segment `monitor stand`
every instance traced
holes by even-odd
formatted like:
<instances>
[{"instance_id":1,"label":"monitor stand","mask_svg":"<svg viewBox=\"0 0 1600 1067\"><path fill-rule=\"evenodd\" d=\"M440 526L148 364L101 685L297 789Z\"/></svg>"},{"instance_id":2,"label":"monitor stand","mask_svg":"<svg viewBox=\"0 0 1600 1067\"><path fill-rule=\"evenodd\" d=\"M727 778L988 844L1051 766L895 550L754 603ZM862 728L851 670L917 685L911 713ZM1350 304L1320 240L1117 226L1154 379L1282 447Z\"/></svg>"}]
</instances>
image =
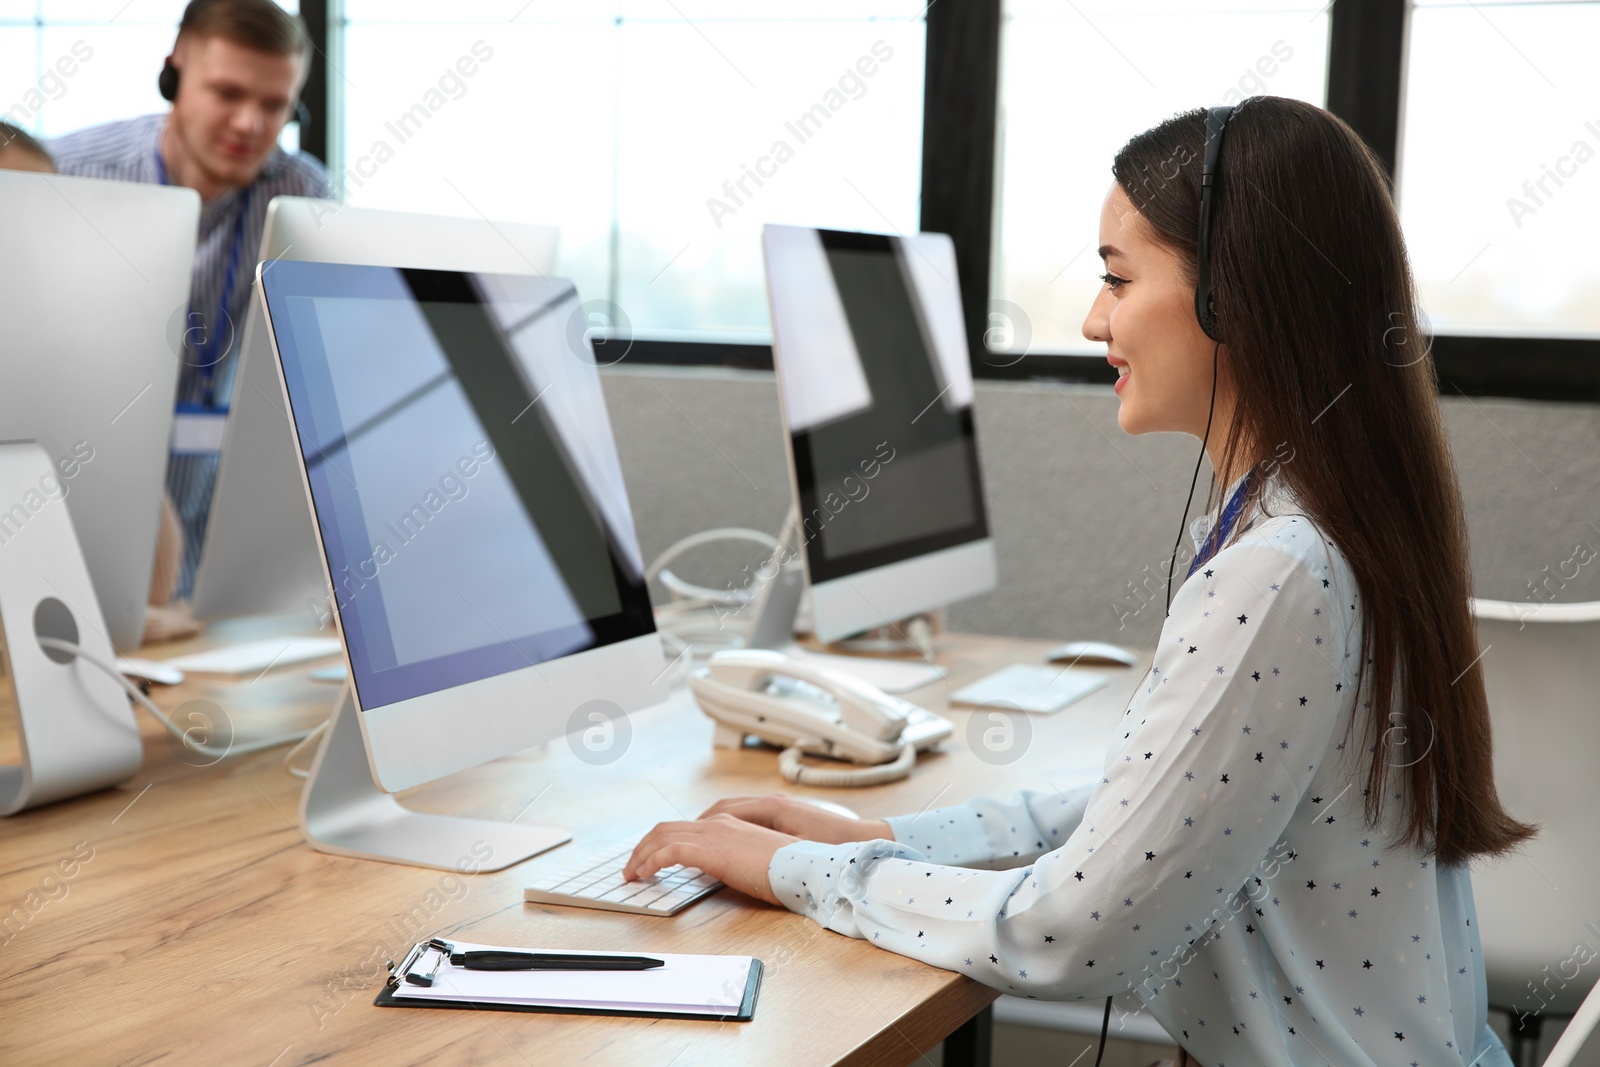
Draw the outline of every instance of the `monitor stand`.
<instances>
[{"instance_id":1,"label":"monitor stand","mask_svg":"<svg viewBox=\"0 0 1600 1067\"><path fill-rule=\"evenodd\" d=\"M944 677L945 671L934 662L930 631L926 622L907 621L861 636L825 645L817 652L797 646L794 635L799 608L806 585L798 509L792 504L774 552L757 572L758 589L748 609L755 612L746 647L774 650L810 659L858 677L890 693L909 692ZM886 631L892 636L887 641L875 636Z\"/></svg>"},{"instance_id":2,"label":"monitor stand","mask_svg":"<svg viewBox=\"0 0 1600 1067\"><path fill-rule=\"evenodd\" d=\"M756 577L759 587L749 607L754 616L746 643L749 648L783 650L794 644L795 626L806 585L797 507L792 503L772 554L758 570Z\"/></svg>"},{"instance_id":3,"label":"monitor stand","mask_svg":"<svg viewBox=\"0 0 1600 1067\"><path fill-rule=\"evenodd\" d=\"M792 644L805 583L798 509L792 503L773 553L759 569L756 577L760 585L751 605L754 616L747 647L780 650ZM932 613L924 613L884 625L857 636L822 644L828 653L867 656L920 658L932 663L935 657L931 635Z\"/></svg>"},{"instance_id":4,"label":"monitor stand","mask_svg":"<svg viewBox=\"0 0 1600 1067\"><path fill-rule=\"evenodd\" d=\"M934 629L932 613L923 613L875 628L858 636L845 638L823 645L830 653L849 655L894 657L925 660L930 663L934 662L936 654L932 639Z\"/></svg>"},{"instance_id":5,"label":"monitor stand","mask_svg":"<svg viewBox=\"0 0 1600 1067\"><path fill-rule=\"evenodd\" d=\"M502 822L418 812L406 808L376 784L368 759L352 688L347 681L340 694L302 792L300 808L301 829L310 844L319 851L337 855L471 873L500 870L572 839L570 833L560 827Z\"/></svg>"},{"instance_id":6,"label":"monitor stand","mask_svg":"<svg viewBox=\"0 0 1600 1067\"><path fill-rule=\"evenodd\" d=\"M0 542L0 686L9 683L15 700L18 762L0 764L0 817L113 786L137 775L144 761L143 742L128 701L118 683L68 652L42 647L40 637L68 641L109 665L115 655L70 514L57 497L53 503L40 492L58 473L45 449L33 441L0 443L0 500L12 502Z\"/></svg>"}]
</instances>

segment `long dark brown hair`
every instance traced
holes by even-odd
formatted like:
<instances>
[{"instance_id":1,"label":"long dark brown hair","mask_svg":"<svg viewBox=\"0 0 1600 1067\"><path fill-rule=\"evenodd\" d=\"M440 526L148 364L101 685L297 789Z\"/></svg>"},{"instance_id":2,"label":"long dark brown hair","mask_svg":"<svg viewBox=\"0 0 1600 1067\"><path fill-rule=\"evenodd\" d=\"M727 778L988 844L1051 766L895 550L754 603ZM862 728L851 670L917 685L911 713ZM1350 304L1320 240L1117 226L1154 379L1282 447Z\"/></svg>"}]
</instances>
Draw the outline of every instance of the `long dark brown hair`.
<instances>
[{"instance_id":1,"label":"long dark brown hair","mask_svg":"<svg viewBox=\"0 0 1600 1067\"><path fill-rule=\"evenodd\" d=\"M1366 820L1376 828L1398 800L1400 839L1451 865L1513 849L1536 831L1503 810L1494 784L1488 709L1468 601L1470 584L1467 539L1459 488L1443 431L1434 367L1419 322L1406 251L1383 166L1347 124L1323 109L1292 99L1253 96L1237 106L1225 129L1215 190L1211 270L1222 345L1220 360L1235 393L1235 418L1223 444L1220 470L1236 472L1287 445L1294 457L1276 468L1308 518L1341 550L1356 575L1363 601L1363 702L1350 729L1364 736ZM1206 112L1198 109L1175 116L1129 141L1114 158L1113 174L1159 243L1178 254L1194 273ZM1227 488L1213 482L1211 498Z\"/></svg>"}]
</instances>

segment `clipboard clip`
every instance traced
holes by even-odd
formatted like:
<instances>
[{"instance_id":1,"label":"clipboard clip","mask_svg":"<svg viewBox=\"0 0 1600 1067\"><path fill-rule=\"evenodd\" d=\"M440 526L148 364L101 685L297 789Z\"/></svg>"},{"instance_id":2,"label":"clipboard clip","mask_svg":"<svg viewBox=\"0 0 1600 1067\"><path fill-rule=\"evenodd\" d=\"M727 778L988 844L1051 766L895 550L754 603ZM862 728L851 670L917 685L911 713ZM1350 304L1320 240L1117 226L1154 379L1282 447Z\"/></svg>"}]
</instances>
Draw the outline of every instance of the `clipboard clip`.
<instances>
[{"instance_id":1,"label":"clipboard clip","mask_svg":"<svg viewBox=\"0 0 1600 1067\"><path fill-rule=\"evenodd\" d=\"M440 970L455 952L455 945L437 937L415 944L397 969L392 960L388 961L390 974L386 984L393 989L402 982L431 988ZM421 969L430 962L432 966L425 970ZM427 958L430 953L434 954L431 960Z\"/></svg>"}]
</instances>

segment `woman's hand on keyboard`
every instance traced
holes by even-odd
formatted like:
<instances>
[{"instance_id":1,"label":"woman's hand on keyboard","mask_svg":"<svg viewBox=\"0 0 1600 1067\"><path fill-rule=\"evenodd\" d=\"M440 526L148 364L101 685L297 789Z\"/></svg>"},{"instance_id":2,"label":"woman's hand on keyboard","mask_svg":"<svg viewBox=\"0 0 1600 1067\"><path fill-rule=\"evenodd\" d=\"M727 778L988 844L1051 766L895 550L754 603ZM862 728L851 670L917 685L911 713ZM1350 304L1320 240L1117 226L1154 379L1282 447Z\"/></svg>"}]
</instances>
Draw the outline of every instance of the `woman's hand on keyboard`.
<instances>
[{"instance_id":1,"label":"woman's hand on keyboard","mask_svg":"<svg viewBox=\"0 0 1600 1067\"><path fill-rule=\"evenodd\" d=\"M648 878L664 868L679 865L696 868L747 895L774 905L779 904L770 886L768 872L773 856L778 849L796 841L795 837L724 813L691 821L659 823L640 840L623 869L622 876L627 880Z\"/></svg>"},{"instance_id":2,"label":"woman's hand on keyboard","mask_svg":"<svg viewBox=\"0 0 1600 1067\"><path fill-rule=\"evenodd\" d=\"M831 844L883 839L894 840L889 824L881 820L863 820L839 815L792 796L774 794L728 798L718 801L701 814L701 818L725 814L805 840Z\"/></svg>"}]
</instances>

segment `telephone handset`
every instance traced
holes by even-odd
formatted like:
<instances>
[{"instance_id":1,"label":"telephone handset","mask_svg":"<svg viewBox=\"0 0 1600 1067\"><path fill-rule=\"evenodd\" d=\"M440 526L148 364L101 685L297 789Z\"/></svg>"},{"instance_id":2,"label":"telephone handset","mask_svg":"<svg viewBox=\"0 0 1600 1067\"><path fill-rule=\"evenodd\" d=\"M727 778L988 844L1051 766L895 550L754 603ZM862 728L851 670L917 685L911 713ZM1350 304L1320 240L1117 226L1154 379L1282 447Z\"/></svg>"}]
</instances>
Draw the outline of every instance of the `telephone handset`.
<instances>
[{"instance_id":1,"label":"telephone handset","mask_svg":"<svg viewBox=\"0 0 1600 1067\"><path fill-rule=\"evenodd\" d=\"M919 750L930 749L953 732L953 723L843 672L793 659L773 650L742 649L717 652L690 677L690 690L703 712L717 723L712 743L717 747L740 748L748 734L784 749L778 765L785 778L798 784L828 786L871 785L908 776ZM874 767L851 771L825 771L804 767L799 760L802 753L832 757Z\"/></svg>"}]
</instances>

